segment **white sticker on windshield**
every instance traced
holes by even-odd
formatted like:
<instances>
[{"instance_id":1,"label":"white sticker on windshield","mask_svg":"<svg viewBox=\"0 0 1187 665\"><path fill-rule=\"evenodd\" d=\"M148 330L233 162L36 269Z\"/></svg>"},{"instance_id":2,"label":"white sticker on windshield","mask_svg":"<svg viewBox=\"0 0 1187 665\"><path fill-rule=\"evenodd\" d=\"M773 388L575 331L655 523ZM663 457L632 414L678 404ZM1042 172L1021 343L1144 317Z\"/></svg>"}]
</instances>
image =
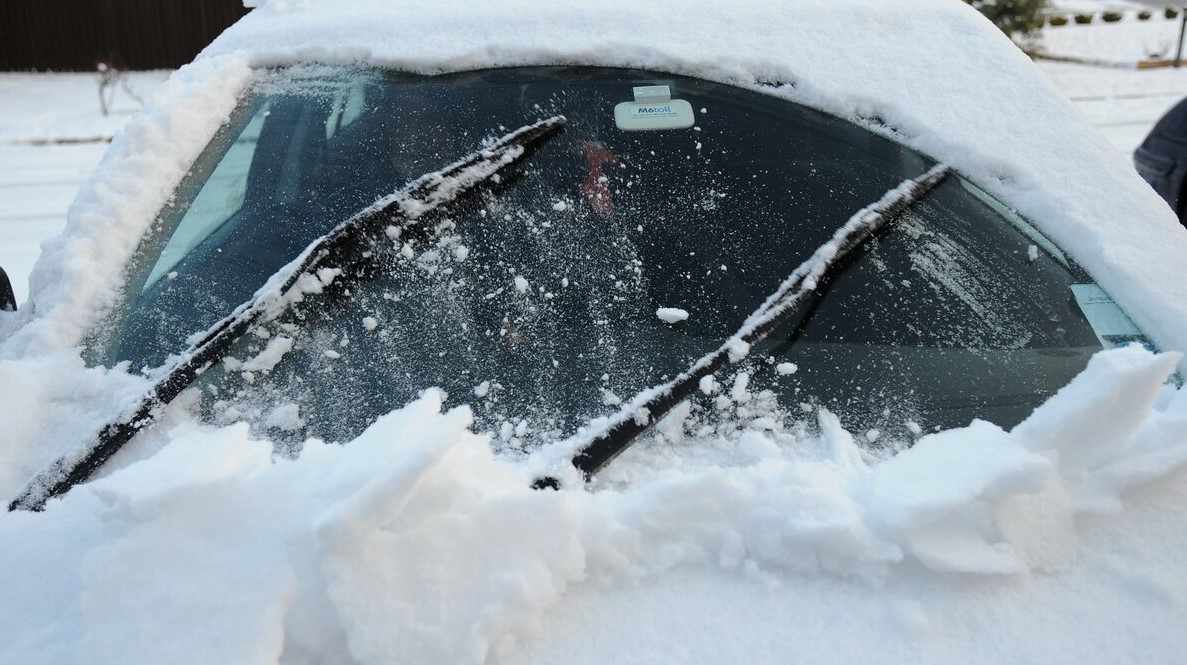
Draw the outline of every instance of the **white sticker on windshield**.
<instances>
[{"instance_id":1,"label":"white sticker on windshield","mask_svg":"<svg viewBox=\"0 0 1187 665\"><path fill-rule=\"evenodd\" d=\"M1132 343L1138 343L1152 351L1156 350L1151 342L1136 326L1104 290L1094 284L1074 284L1070 287L1077 303L1103 347L1107 349Z\"/></svg>"},{"instance_id":2,"label":"white sticker on windshield","mask_svg":"<svg viewBox=\"0 0 1187 665\"><path fill-rule=\"evenodd\" d=\"M620 102L615 108L615 120L617 128L627 131L642 131L690 128L695 122L695 116L690 103L684 100L671 99L669 86L639 86L633 88L634 102Z\"/></svg>"}]
</instances>

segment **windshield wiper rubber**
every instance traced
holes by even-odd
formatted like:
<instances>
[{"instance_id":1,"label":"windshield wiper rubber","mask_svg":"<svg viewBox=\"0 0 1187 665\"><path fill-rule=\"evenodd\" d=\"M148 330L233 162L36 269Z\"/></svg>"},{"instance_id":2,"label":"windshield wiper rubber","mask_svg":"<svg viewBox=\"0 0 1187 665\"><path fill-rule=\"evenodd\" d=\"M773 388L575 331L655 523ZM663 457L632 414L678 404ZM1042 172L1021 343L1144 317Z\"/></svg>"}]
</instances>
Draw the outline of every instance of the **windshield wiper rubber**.
<instances>
[{"instance_id":1,"label":"windshield wiper rubber","mask_svg":"<svg viewBox=\"0 0 1187 665\"><path fill-rule=\"evenodd\" d=\"M363 209L306 247L299 256L275 273L252 297L202 335L199 340L179 356L175 356L149 389L118 418L104 425L83 446L59 458L30 481L22 493L9 504L8 510L43 510L47 501L88 480L137 433L155 421L159 411L193 382L207 368L222 358L234 343L259 322L276 318L291 302L289 295L302 277L316 275L320 269L333 266L341 268L363 260L355 249L383 242L391 226L403 232L419 230L428 213L437 211L489 182L498 182L499 174L523 159L531 150L560 132L566 123L564 116L555 116L515 130L442 169L416 178L398 191Z\"/></svg>"},{"instance_id":2,"label":"windshield wiper rubber","mask_svg":"<svg viewBox=\"0 0 1187 665\"><path fill-rule=\"evenodd\" d=\"M637 438L695 391L701 379L744 357L751 346L761 341L781 323L796 314L811 297L818 285L833 274L843 263L843 259L862 246L880 230L941 183L951 171L947 165L938 164L917 178L907 180L888 192L876 202L858 211L804 262L745 320L740 328L716 350L702 357L669 382L643 390L602 424L556 445L576 451L571 461L587 481L634 442ZM536 488L559 488L559 480L544 476L533 483Z\"/></svg>"}]
</instances>

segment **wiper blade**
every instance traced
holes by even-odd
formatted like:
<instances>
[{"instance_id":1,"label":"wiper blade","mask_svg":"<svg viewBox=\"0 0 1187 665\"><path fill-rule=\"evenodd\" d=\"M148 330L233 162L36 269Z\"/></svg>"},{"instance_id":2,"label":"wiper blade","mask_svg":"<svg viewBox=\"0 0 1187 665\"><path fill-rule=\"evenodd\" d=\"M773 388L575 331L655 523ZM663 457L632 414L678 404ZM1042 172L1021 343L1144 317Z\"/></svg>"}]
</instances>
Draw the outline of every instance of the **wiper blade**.
<instances>
[{"instance_id":1,"label":"wiper blade","mask_svg":"<svg viewBox=\"0 0 1187 665\"><path fill-rule=\"evenodd\" d=\"M137 433L155 421L158 411L190 385L199 374L222 357L253 325L280 315L292 301L290 295L303 277L316 275L321 268L361 261L356 249L383 242L391 226L403 232L419 230L427 216L487 183L498 180L499 174L525 157L531 149L557 134L566 125L564 116L555 116L515 130L441 170L420 176L398 191L359 211L327 234L312 242L299 256L274 274L254 296L212 327L184 353L175 357L150 389L119 418L106 424L78 449L58 459L29 482L22 494L10 503L8 509L42 510L48 500L87 480Z\"/></svg>"},{"instance_id":2,"label":"wiper blade","mask_svg":"<svg viewBox=\"0 0 1187 665\"><path fill-rule=\"evenodd\" d=\"M715 373L729 363L740 361L748 352L750 347L762 340L781 323L794 315L811 296L818 284L831 275L844 258L860 247L879 230L940 184L950 172L949 166L938 164L918 178L907 180L888 192L879 200L856 213L786 279L720 348L702 357L669 382L643 391L625 405L599 428L582 433L558 445L564 449L577 450L571 461L587 481L608 463L630 446L640 435L696 390L701 379ZM533 485L538 488L560 486L555 478L541 478Z\"/></svg>"}]
</instances>

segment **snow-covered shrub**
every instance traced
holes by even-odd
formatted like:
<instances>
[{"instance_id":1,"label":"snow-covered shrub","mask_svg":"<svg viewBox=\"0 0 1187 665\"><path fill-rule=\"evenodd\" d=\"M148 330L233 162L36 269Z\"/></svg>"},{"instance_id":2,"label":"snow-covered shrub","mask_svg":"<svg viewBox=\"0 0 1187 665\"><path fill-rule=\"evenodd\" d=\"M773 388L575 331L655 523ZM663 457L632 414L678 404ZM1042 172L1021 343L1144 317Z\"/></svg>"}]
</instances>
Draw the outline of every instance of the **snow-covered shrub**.
<instances>
[{"instance_id":1,"label":"snow-covered shrub","mask_svg":"<svg viewBox=\"0 0 1187 665\"><path fill-rule=\"evenodd\" d=\"M1052 26L1062 26L1066 25L1070 21L1066 15L1053 15L1048 18L1048 24Z\"/></svg>"},{"instance_id":2,"label":"snow-covered shrub","mask_svg":"<svg viewBox=\"0 0 1187 665\"><path fill-rule=\"evenodd\" d=\"M1087 24L1091 23L1094 17L1093 13L1080 13L1075 15L1074 19L1075 23L1080 24Z\"/></svg>"},{"instance_id":3,"label":"snow-covered shrub","mask_svg":"<svg viewBox=\"0 0 1187 665\"><path fill-rule=\"evenodd\" d=\"M1147 10L1142 10L1137 13L1137 18L1141 21L1145 21L1149 20L1152 16L1152 12Z\"/></svg>"},{"instance_id":4,"label":"snow-covered shrub","mask_svg":"<svg viewBox=\"0 0 1187 665\"><path fill-rule=\"evenodd\" d=\"M1173 19L1177 18L1179 14L1178 10L1170 7L1164 8L1164 17L1167 19Z\"/></svg>"},{"instance_id":5,"label":"snow-covered shrub","mask_svg":"<svg viewBox=\"0 0 1187 665\"><path fill-rule=\"evenodd\" d=\"M1169 52L1171 47L1171 42L1168 40L1161 40L1156 47L1147 45L1144 50L1148 60L1160 60L1165 58Z\"/></svg>"},{"instance_id":6,"label":"snow-covered shrub","mask_svg":"<svg viewBox=\"0 0 1187 665\"><path fill-rule=\"evenodd\" d=\"M1102 20L1110 23L1121 21L1124 16L1122 12L1116 11L1106 11L1102 13Z\"/></svg>"},{"instance_id":7,"label":"snow-covered shrub","mask_svg":"<svg viewBox=\"0 0 1187 665\"><path fill-rule=\"evenodd\" d=\"M986 16L1000 29L1011 37L1032 35L1040 30L1044 23L1044 11L1048 5L1047 0L964 0Z\"/></svg>"}]
</instances>

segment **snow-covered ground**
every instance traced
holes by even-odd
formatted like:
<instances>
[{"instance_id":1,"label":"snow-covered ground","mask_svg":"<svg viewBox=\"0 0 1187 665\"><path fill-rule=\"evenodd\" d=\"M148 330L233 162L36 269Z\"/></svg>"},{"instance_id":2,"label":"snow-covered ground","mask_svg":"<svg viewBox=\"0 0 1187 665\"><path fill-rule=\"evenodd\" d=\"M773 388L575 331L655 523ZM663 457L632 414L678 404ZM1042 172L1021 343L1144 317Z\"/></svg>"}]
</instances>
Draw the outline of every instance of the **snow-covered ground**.
<instances>
[{"instance_id":1,"label":"snow-covered ground","mask_svg":"<svg viewBox=\"0 0 1187 665\"><path fill-rule=\"evenodd\" d=\"M1155 121L1187 95L1187 69L1168 68L1143 70L1108 68L1071 63L1039 62L1040 68L1088 120L1100 130L1117 149L1128 156L1141 142Z\"/></svg>"},{"instance_id":2,"label":"snow-covered ground","mask_svg":"<svg viewBox=\"0 0 1187 665\"><path fill-rule=\"evenodd\" d=\"M1048 26L1043 30L1041 42L1042 52L1053 57L1073 58L1121 67L1135 67L1141 60L1166 60L1174 57L1180 29L1180 20L1166 20L1161 13L1147 21L1137 21L1131 17L1115 23L1104 22L1098 16L1092 23L1083 25L1071 22L1063 26Z\"/></svg>"},{"instance_id":3,"label":"snow-covered ground","mask_svg":"<svg viewBox=\"0 0 1187 665\"><path fill-rule=\"evenodd\" d=\"M1143 1L1131 0L1051 0L1049 14L1098 13L1105 11L1120 11L1131 15L1138 11L1144 10L1149 11L1156 16L1160 16L1160 10L1165 6L1157 0L1147 0ZM1173 6L1174 2L1168 3Z\"/></svg>"},{"instance_id":4,"label":"snow-covered ground","mask_svg":"<svg viewBox=\"0 0 1187 665\"><path fill-rule=\"evenodd\" d=\"M0 144L0 264L10 276L19 302L27 295L27 277L40 250L40 242L59 233L64 226L66 209L81 184L100 160L107 143L76 145L45 145L41 146Z\"/></svg>"},{"instance_id":5,"label":"snow-covered ground","mask_svg":"<svg viewBox=\"0 0 1187 665\"><path fill-rule=\"evenodd\" d=\"M27 276L40 251L40 242L61 232L65 222L65 213L79 187L99 162L112 136L141 105L119 86L111 92L109 116L102 116L98 95L98 74L71 73L48 74L0 73L0 264L10 276L19 302L27 295ZM167 76L168 71L130 73L127 84L135 95L144 98Z\"/></svg>"}]
</instances>

